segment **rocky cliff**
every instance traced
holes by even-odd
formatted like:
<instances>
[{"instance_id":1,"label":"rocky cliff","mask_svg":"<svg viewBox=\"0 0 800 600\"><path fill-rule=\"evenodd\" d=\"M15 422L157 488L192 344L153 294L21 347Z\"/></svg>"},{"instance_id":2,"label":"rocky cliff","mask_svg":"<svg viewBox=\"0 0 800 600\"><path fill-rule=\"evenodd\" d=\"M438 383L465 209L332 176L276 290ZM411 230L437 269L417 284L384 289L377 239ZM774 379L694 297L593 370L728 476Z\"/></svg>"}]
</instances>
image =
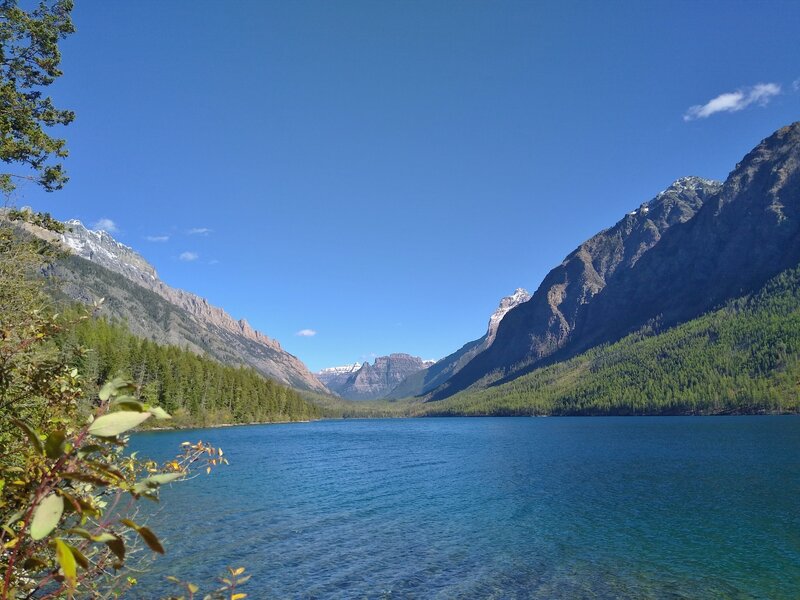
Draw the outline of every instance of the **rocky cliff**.
<instances>
[{"instance_id":1,"label":"rocky cliff","mask_svg":"<svg viewBox=\"0 0 800 600\"><path fill-rule=\"evenodd\" d=\"M412 374L422 370L431 365L434 361L426 361L420 358L401 353L396 353L376 358L373 364L365 362L341 384L334 391L344 398L354 400L367 400L383 398L402 381Z\"/></svg>"},{"instance_id":2,"label":"rocky cliff","mask_svg":"<svg viewBox=\"0 0 800 600\"><path fill-rule=\"evenodd\" d=\"M105 297L101 314L124 320L135 334L161 342L179 345L210 356L225 363L251 366L266 376L294 387L325 393L326 389L299 359L283 350L277 341L255 330L244 319L236 320L221 308L212 305L205 299L189 292L171 287L160 280L154 267L130 247L118 242L106 231L91 231L78 221L67 221L67 231L59 236L27 223L24 227L28 232L59 244L71 254L53 266L54 281L58 281L61 293L72 299L87 303Z\"/></svg>"}]
</instances>

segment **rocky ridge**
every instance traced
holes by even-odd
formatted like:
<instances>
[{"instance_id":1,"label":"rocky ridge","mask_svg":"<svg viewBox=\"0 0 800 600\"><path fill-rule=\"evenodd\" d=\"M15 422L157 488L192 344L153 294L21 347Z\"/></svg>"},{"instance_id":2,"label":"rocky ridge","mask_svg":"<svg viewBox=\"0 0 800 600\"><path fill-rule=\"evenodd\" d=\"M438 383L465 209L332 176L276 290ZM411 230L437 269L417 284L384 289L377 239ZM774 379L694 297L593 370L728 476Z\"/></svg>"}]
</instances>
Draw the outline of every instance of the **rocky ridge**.
<instances>
[{"instance_id":1,"label":"rocky ridge","mask_svg":"<svg viewBox=\"0 0 800 600\"><path fill-rule=\"evenodd\" d=\"M343 381L339 383L327 385L330 389L345 399L358 400L368 400L384 398L401 382L413 373L420 371L433 364L435 361L428 361L403 353L394 353L387 356L377 357L372 365L366 361Z\"/></svg>"},{"instance_id":2,"label":"rocky ridge","mask_svg":"<svg viewBox=\"0 0 800 600\"><path fill-rule=\"evenodd\" d=\"M323 369L315 373L316 377L330 390L334 392L342 388L350 376L361 368L362 363L356 362L354 364L335 367L331 367Z\"/></svg>"},{"instance_id":3,"label":"rocky ridge","mask_svg":"<svg viewBox=\"0 0 800 600\"><path fill-rule=\"evenodd\" d=\"M108 232L90 230L79 221L73 220L65 223L67 230L59 236L36 226L24 224L26 231L52 242L59 242L71 255L55 264L51 273L58 275L62 293L71 299L87 303L102 298L107 298L100 313L126 321L135 334L163 343L176 344L211 356L224 363L251 366L266 376L296 388L324 393L328 390L305 366L299 359L283 350L277 341L251 327L245 319L235 319L223 309L190 292L172 287L160 280L154 267L133 249L117 241Z\"/></svg>"}]
</instances>

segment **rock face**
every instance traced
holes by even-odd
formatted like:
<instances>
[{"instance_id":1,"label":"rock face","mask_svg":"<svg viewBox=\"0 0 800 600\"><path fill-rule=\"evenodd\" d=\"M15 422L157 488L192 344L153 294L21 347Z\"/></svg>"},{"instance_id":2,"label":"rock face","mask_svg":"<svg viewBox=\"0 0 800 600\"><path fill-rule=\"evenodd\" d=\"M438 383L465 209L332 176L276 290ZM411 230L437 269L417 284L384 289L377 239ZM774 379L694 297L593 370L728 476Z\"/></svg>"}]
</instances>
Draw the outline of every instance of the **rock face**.
<instances>
[{"instance_id":1,"label":"rock face","mask_svg":"<svg viewBox=\"0 0 800 600\"><path fill-rule=\"evenodd\" d=\"M189 292L171 287L160 280L153 266L131 248L117 241L105 231L91 231L78 221L67 221L67 232L60 235L60 243L73 255L55 264L54 271L65 295L75 300L88 302L105 297L102 312L108 316L124 320L135 334L163 343L176 344L210 356L228 364L251 366L266 376L296 388L326 393L324 385L312 375L300 360L282 349L277 341L253 329L244 319L236 320L221 308L211 305L207 300ZM26 230L52 241L52 233L27 225Z\"/></svg>"},{"instance_id":2,"label":"rock face","mask_svg":"<svg viewBox=\"0 0 800 600\"><path fill-rule=\"evenodd\" d=\"M778 130L754 149L736 167L724 184L693 177L682 179L611 227L582 244L546 277L531 299L508 313L499 326L494 344L431 394L432 399L443 398L472 385L485 385L502 378L510 379L547 362L568 357L600 343L614 341L646 325L667 326L693 318L728 299L748 293L779 272L797 264L800 259L800 122Z\"/></svg>"},{"instance_id":3,"label":"rock face","mask_svg":"<svg viewBox=\"0 0 800 600\"><path fill-rule=\"evenodd\" d=\"M407 377L390 392L387 397L391 399L398 399L422 395L444 383L467 364L478 354L493 344L500 323L508 312L520 304L529 300L531 296L525 289L519 288L512 295L504 297L500 302L498 307L490 317L486 333L480 338L465 344L462 348L425 369L417 372Z\"/></svg>"},{"instance_id":4,"label":"rock face","mask_svg":"<svg viewBox=\"0 0 800 600\"><path fill-rule=\"evenodd\" d=\"M331 391L338 394L344 386L349 378L361 368L361 363L356 362L350 365L335 367L325 368L315 374L318 379Z\"/></svg>"},{"instance_id":5,"label":"rock face","mask_svg":"<svg viewBox=\"0 0 800 600\"><path fill-rule=\"evenodd\" d=\"M413 373L420 371L433 364L434 361L426 361L420 358L401 353L395 353L385 356L376 358L373 366L366 361L355 371L350 373L346 380L335 388L328 387L345 399L358 400L367 400L383 398L401 382Z\"/></svg>"}]
</instances>

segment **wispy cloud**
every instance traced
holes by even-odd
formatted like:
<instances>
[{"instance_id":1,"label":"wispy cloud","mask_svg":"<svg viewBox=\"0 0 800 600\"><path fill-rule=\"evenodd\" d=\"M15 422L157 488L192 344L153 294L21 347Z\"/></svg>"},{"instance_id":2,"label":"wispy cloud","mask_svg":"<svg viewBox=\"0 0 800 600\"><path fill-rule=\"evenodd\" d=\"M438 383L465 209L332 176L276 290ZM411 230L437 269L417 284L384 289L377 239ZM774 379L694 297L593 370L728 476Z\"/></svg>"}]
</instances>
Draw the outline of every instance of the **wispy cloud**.
<instances>
[{"instance_id":1,"label":"wispy cloud","mask_svg":"<svg viewBox=\"0 0 800 600\"><path fill-rule=\"evenodd\" d=\"M201 227L197 228L193 228L189 229L187 233L190 235L207 235L211 233L212 233L212 229L205 227Z\"/></svg>"},{"instance_id":2,"label":"wispy cloud","mask_svg":"<svg viewBox=\"0 0 800 600\"><path fill-rule=\"evenodd\" d=\"M93 228L96 230L103 230L109 233L115 233L119 230L117 226L113 220L104 217L100 219L93 224Z\"/></svg>"},{"instance_id":3,"label":"wispy cloud","mask_svg":"<svg viewBox=\"0 0 800 600\"><path fill-rule=\"evenodd\" d=\"M792 87L794 91L800 91L800 78L797 79L792 82Z\"/></svg>"},{"instance_id":4,"label":"wispy cloud","mask_svg":"<svg viewBox=\"0 0 800 600\"><path fill-rule=\"evenodd\" d=\"M316 335L317 333L318 332L312 329L303 329L295 333L296 336L305 337L312 337Z\"/></svg>"},{"instance_id":5,"label":"wispy cloud","mask_svg":"<svg viewBox=\"0 0 800 600\"><path fill-rule=\"evenodd\" d=\"M781 93L781 85L776 83L760 83L751 87L743 88L736 91L721 94L702 105L696 105L689 108L683 117L684 121L689 121L708 117L719 112L738 112L753 104L764 106L774 97Z\"/></svg>"},{"instance_id":6,"label":"wispy cloud","mask_svg":"<svg viewBox=\"0 0 800 600\"><path fill-rule=\"evenodd\" d=\"M179 260L186 262L196 261L199 257L199 254L189 251L185 251L179 255Z\"/></svg>"},{"instance_id":7,"label":"wispy cloud","mask_svg":"<svg viewBox=\"0 0 800 600\"><path fill-rule=\"evenodd\" d=\"M146 240L150 242L166 242L170 239L168 235L157 235L155 236L146 236Z\"/></svg>"},{"instance_id":8,"label":"wispy cloud","mask_svg":"<svg viewBox=\"0 0 800 600\"><path fill-rule=\"evenodd\" d=\"M220 260L216 259L213 259L208 262L209 265L215 265L220 264Z\"/></svg>"}]
</instances>

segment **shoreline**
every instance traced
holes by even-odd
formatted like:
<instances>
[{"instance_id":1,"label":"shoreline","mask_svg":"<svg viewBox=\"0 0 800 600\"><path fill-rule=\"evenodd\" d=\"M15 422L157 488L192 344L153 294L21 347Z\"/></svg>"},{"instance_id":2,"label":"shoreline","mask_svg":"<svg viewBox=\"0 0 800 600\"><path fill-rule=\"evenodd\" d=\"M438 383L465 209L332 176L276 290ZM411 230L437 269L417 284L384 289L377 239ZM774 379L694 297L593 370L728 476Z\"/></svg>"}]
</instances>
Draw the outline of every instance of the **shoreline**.
<instances>
[{"instance_id":1,"label":"shoreline","mask_svg":"<svg viewBox=\"0 0 800 600\"><path fill-rule=\"evenodd\" d=\"M193 425L169 427L155 427L140 429L135 433L174 431L179 431L195 429L205 429L227 428L247 426L289 424L303 424L328 421L396 420L411 419L497 418L508 419L518 418L522 419L537 418L594 418L598 419L609 418L664 418L677 417L696 418L719 417L761 417L800 416L798 412L739 412L729 413L716 413L650 414L613 414L591 415L582 414L542 415L493 415L489 414L477 415L414 415L367 417L334 417L314 419L254 422L240 423L228 423L209 425Z\"/></svg>"}]
</instances>

